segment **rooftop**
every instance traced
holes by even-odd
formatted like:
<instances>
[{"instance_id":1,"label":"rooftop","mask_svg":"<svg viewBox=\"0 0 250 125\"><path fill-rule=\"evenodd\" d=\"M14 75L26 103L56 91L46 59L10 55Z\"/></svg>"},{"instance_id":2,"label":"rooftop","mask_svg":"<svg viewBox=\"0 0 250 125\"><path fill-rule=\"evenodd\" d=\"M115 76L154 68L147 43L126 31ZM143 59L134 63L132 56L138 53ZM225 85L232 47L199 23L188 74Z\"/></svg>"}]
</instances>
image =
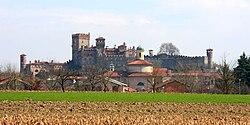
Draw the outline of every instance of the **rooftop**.
<instances>
[{"instance_id":1,"label":"rooftop","mask_svg":"<svg viewBox=\"0 0 250 125\"><path fill-rule=\"evenodd\" d=\"M145 60L138 59L136 60L131 62L126 65L144 65L153 66L153 64Z\"/></svg>"}]
</instances>

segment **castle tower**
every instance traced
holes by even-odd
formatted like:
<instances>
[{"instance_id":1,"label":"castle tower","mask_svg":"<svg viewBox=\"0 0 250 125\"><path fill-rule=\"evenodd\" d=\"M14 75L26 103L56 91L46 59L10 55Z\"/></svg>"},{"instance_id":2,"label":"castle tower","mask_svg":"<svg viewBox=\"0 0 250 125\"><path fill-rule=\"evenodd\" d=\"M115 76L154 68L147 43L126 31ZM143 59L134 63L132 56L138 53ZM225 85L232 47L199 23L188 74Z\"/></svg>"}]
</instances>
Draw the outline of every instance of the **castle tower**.
<instances>
[{"instance_id":1,"label":"castle tower","mask_svg":"<svg viewBox=\"0 0 250 125\"><path fill-rule=\"evenodd\" d=\"M24 54L20 55L20 72L21 74L24 70L26 66L26 56L27 55Z\"/></svg>"},{"instance_id":2,"label":"castle tower","mask_svg":"<svg viewBox=\"0 0 250 125\"><path fill-rule=\"evenodd\" d=\"M211 69L213 68L213 49L210 48L205 51L207 51L208 63L208 68Z\"/></svg>"},{"instance_id":3,"label":"castle tower","mask_svg":"<svg viewBox=\"0 0 250 125\"><path fill-rule=\"evenodd\" d=\"M138 46L136 50L136 59L144 60L144 49L140 46Z\"/></svg>"},{"instance_id":4,"label":"castle tower","mask_svg":"<svg viewBox=\"0 0 250 125\"><path fill-rule=\"evenodd\" d=\"M153 50L149 50L149 56L152 57L153 57Z\"/></svg>"},{"instance_id":5,"label":"castle tower","mask_svg":"<svg viewBox=\"0 0 250 125\"><path fill-rule=\"evenodd\" d=\"M78 53L82 48L89 47L90 45L90 33L86 34L80 33L76 33L78 34L72 34L72 58L73 62L76 62L78 58L76 57L78 57Z\"/></svg>"},{"instance_id":6,"label":"castle tower","mask_svg":"<svg viewBox=\"0 0 250 125\"><path fill-rule=\"evenodd\" d=\"M101 49L103 53L103 51L105 46L105 38L101 37L99 37L95 39L96 41L96 45L97 49Z\"/></svg>"}]
</instances>

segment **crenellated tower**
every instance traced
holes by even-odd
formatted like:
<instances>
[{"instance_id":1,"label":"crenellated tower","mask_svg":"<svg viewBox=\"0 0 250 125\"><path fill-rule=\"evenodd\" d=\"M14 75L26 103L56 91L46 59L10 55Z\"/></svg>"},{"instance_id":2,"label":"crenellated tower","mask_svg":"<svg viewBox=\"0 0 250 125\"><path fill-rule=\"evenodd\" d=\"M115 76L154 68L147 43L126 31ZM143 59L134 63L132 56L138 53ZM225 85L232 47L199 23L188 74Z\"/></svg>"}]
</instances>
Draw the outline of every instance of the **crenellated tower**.
<instances>
[{"instance_id":1,"label":"crenellated tower","mask_svg":"<svg viewBox=\"0 0 250 125\"><path fill-rule=\"evenodd\" d=\"M78 53L82 48L89 47L90 45L90 33L86 34L80 33L76 33L78 34L72 34L72 60L73 62L77 62L78 57Z\"/></svg>"}]
</instances>

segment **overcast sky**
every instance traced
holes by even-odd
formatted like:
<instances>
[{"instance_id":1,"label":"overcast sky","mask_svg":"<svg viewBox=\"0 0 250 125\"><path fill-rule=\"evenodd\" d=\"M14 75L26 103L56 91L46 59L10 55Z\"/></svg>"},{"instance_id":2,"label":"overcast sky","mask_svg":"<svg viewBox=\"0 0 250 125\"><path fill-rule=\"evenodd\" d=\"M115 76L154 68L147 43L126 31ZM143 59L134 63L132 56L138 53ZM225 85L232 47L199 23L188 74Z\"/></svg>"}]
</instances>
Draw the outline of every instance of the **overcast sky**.
<instances>
[{"instance_id":1,"label":"overcast sky","mask_svg":"<svg viewBox=\"0 0 250 125\"><path fill-rule=\"evenodd\" d=\"M214 62L219 63L224 55L231 61L236 61L244 50L248 56L250 52L250 0L0 0L0 39L1 43L0 64L12 63L19 67L19 55L23 53L27 54L28 60L54 60L60 62L64 62L71 59L71 33L91 33L91 44L95 44L94 39L99 36L105 37L107 46L112 47L126 42L127 46L137 46L141 45L146 51L153 48L155 55L159 50L160 45L165 42L171 42L179 48L182 55L195 56L202 56L206 54L206 49L210 47L214 49Z\"/></svg>"}]
</instances>

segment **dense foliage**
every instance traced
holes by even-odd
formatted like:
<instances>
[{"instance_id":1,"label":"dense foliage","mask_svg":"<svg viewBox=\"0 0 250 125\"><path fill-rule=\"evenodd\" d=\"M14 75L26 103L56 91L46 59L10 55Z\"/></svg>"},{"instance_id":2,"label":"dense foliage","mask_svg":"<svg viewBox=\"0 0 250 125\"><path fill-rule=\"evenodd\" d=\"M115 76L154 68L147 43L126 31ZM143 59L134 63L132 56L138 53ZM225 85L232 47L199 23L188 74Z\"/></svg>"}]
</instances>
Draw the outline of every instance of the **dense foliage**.
<instances>
[{"instance_id":1,"label":"dense foliage","mask_svg":"<svg viewBox=\"0 0 250 125\"><path fill-rule=\"evenodd\" d=\"M248 85L249 88L250 86L250 57L246 56L246 55L244 52L240 57L240 59L238 59L238 66L234 69L234 73L235 77L238 81L239 82L243 83L244 84Z\"/></svg>"},{"instance_id":2,"label":"dense foliage","mask_svg":"<svg viewBox=\"0 0 250 125\"><path fill-rule=\"evenodd\" d=\"M179 49L174 45L171 43L164 43L160 46L160 50L158 54L162 54L175 55L179 55L180 53Z\"/></svg>"}]
</instances>

